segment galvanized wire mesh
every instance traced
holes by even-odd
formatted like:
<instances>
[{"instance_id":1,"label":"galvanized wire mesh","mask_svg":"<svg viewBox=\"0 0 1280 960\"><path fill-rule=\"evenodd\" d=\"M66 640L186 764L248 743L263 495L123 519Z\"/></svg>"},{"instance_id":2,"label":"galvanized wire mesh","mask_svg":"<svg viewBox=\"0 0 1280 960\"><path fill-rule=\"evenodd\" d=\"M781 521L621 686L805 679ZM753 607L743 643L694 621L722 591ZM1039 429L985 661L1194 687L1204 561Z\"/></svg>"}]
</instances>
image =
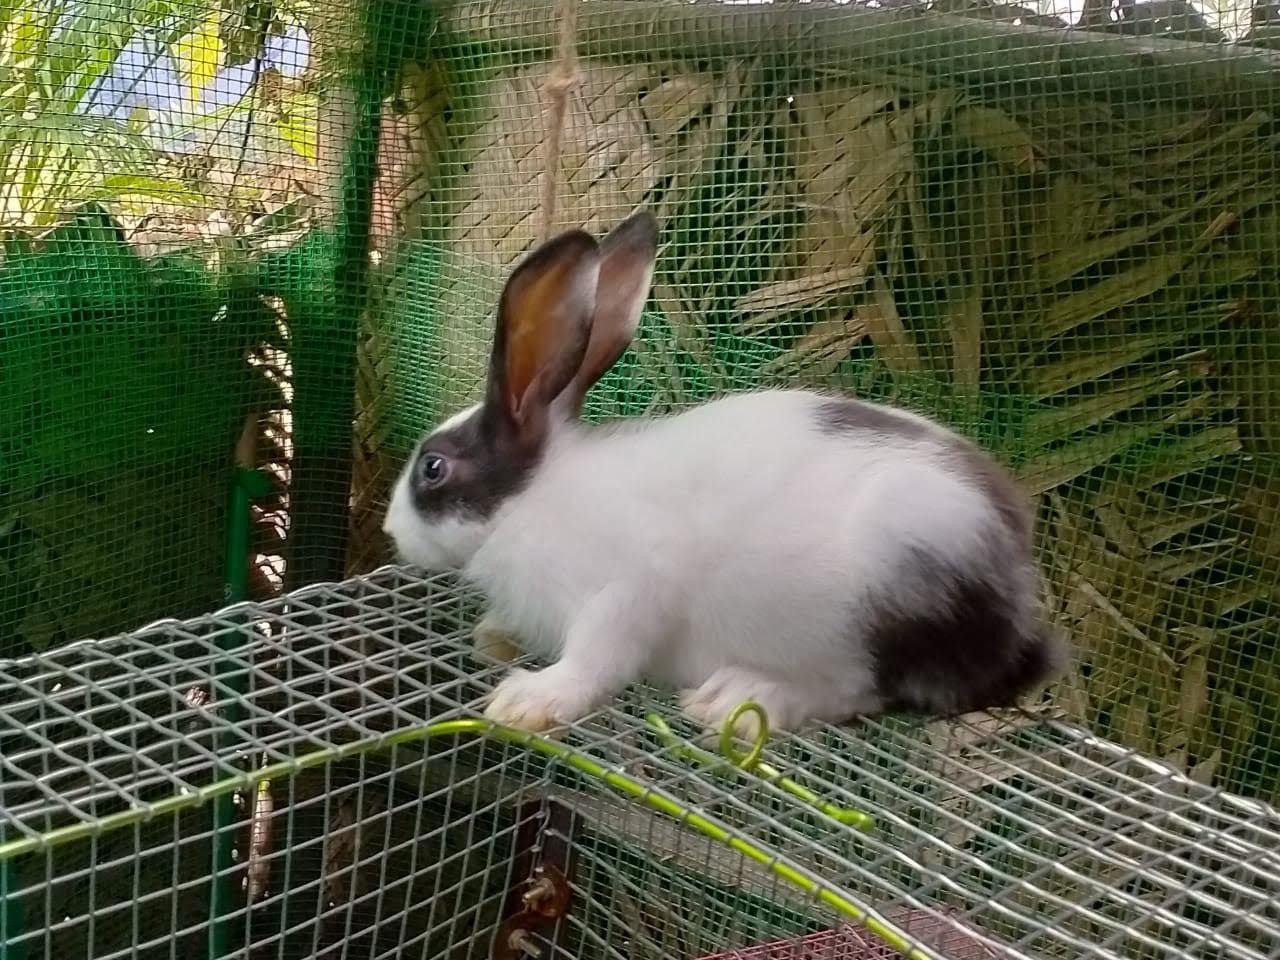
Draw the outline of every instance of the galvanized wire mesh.
<instances>
[{"instance_id":1,"label":"galvanized wire mesh","mask_svg":"<svg viewBox=\"0 0 1280 960\"><path fill-rule=\"evenodd\" d=\"M0 858L5 868L4 956L190 957L218 942L227 957L485 956L513 887L529 877L528 849L544 859L558 849L572 886L572 906L553 928L535 933L547 956L694 958L832 930L851 919L832 906L845 901L872 910L941 957L1272 957L1280 953L1280 814L1195 783L1173 770L1055 719L1013 713L917 727L886 720L771 742L765 758L830 804L863 808L877 819L871 833L856 832L756 774L692 762L655 734L643 715L656 710L682 737L690 734L666 702L641 689L590 719L550 752L452 729L430 737L431 725L469 716L499 671L472 659L466 633L476 599L448 584L390 569L343 585L311 587L295 596L4 664L0 676L12 696L1 713ZM222 836L231 848L219 871L209 870ZM630 793L603 784L603 770L634 785ZM844 957L883 956L871 939ZM219 822L218 798L238 797ZM582 756L601 764L595 773L574 762Z\"/></svg>"}]
</instances>

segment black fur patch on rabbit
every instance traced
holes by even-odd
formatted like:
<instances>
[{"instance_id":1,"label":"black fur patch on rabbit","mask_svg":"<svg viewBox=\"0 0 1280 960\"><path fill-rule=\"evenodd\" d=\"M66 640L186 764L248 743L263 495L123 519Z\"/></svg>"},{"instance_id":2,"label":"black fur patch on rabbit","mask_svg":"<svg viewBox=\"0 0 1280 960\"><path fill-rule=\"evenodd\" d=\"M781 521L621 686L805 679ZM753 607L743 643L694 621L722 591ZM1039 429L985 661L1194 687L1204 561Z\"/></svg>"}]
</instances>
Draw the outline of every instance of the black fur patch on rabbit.
<instances>
[{"instance_id":1,"label":"black fur patch on rabbit","mask_svg":"<svg viewBox=\"0 0 1280 960\"><path fill-rule=\"evenodd\" d=\"M825 434L834 435L845 433L876 433L886 437L916 441L937 438L941 433L929 424L884 406L845 398L832 398L822 403L818 410L818 426Z\"/></svg>"},{"instance_id":2,"label":"black fur patch on rabbit","mask_svg":"<svg viewBox=\"0 0 1280 960\"><path fill-rule=\"evenodd\" d=\"M830 436L842 433L875 433L890 438L935 444L944 455L953 462L957 472L971 479L991 501L1011 534L1029 550L1031 546L1031 522L1024 497L1007 473L980 447L954 433L887 407L850 399L834 398L821 405L818 412L818 427Z\"/></svg>"},{"instance_id":3,"label":"black fur patch on rabbit","mask_svg":"<svg viewBox=\"0 0 1280 960\"><path fill-rule=\"evenodd\" d=\"M1020 696L1051 677L1060 664L1052 639L1028 613L1026 604L1015 602L1021 579L1011 568L1020 561L1009 557L1010 586L1003 586L999 575L987 578L965 577L924 551L916 551L909 561L913 576L946 595L943 610L922 616L886 603L868 610L874 625L868 644L872 656L876 688L886 710L946 716L952 716L981 709L1014 706Z\"/></svg>"}]
</instances>

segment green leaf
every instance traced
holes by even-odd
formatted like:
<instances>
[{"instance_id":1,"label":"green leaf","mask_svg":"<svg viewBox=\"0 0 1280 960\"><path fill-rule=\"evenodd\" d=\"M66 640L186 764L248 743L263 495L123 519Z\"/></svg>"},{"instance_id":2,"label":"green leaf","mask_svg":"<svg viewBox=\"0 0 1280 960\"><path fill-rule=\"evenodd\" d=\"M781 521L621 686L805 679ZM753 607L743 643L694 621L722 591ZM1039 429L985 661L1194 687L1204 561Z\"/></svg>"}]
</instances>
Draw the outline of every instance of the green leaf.
<instances>
[{"instance_id":1,"label":"green leaf","mask_svg":"<svg viewBox=\"0 0 1280 960\"><path fill-rule=\"evenodd\" d=\"M142 134L145 130L150 121L150 111L147 106L140 104L134 106L130 112L126 122L127 129L132 133L138 134Z\"/></svg>"},{"instance_id":2,"label":"green leaf","mask_svg":"<svg viewBox=\"0 0 1280 960\"><path fill-rule=\"evenodd\" d=\"M215 11L197 29L177 41L173 46L172 52L182 76L187 83L190 100L194 103L216 74L222 57L223 45L219 35L219 20Z\"/></svg>"},{"instance_id":3,"label":"green leaf","mask_svg":"<svg viewBox=\"0 0 1280 960\"><path fill-rule=\"evenodd\" d=\"M13 57L15 64L28 68L35 66L35 60L43 50L44 45L47 41L50 25L38 12L29 9L21 12L16 18L17 23L12 42Z\"/></svg>"},{"instance_id":4,"label":"green leaf","mask_svg":"<svg viewBox=\"0 0 1280 960\"><path fill-rule=\"evenodd\" d=\"M227 106L193 116L183 115L176 118L189 120L185 123L173 123L175 118L171 115L169 118L172 124L169 134L175 138L198 132L219 129L231 118L244 114L250 114L255 110L251 89Z\"/></svg>"},{"instance_id":5,"label":"green leaf","mask_svg":"<svg viewBox=\"0 0 1280 960\"><path fill-rule=\"evenodd\" d=\"M281 115L278 127L281 137L301 156L308 161L314 161L317 156L317 124L314 116L310 117L295 114Z\"/></svg>"},{"instance_id":6,"label":"green leaf","mask_svg":"<svg viewBox=\"0 0 1280 960\"><path fill-rule=\"evenodd\" d=\"M153 175L137 174L123 174L104 177L99 192L103 198L151 197L168 203L198 207L205 203L205 198L177 178L167 178Z\"/></svg>"},{"instance_id":7,"label":"green leaf","mask_svg":"<svg viewBox=\"0 0 1280 960\"><path fill-rule=\"evenodd\" d=\"M50 150L42 130L36 128L33 132L24 152L22 166L26 168L20 173L21 183L19 194L20 205L25 209L31 205L41 178L42 169Z\"/></svg>"}]
</instances>

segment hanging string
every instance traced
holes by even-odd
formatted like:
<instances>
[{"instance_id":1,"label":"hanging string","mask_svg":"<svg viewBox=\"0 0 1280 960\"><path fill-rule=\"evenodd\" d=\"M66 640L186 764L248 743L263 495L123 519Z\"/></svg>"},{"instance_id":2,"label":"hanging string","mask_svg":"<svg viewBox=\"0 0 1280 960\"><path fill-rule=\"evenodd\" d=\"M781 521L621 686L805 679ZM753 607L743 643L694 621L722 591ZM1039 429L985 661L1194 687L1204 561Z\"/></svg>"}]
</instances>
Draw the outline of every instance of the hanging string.
<instances>
[{"instance_id":1,"label":"hanging string","mask_svg":"<svg viewBox=\"0 0 1280 960\"><path fill-rule=\"evenodd\" d=\"M556 229L558 185L564 127L571 92L578 83L576 23L578 0L562 0L557 7L560 23L559 46L556 60L548 74L544 87L547 99L547 105L544 121L544 167L541 186L538 239L545 242Z\"/></svg>"}]
</instances>

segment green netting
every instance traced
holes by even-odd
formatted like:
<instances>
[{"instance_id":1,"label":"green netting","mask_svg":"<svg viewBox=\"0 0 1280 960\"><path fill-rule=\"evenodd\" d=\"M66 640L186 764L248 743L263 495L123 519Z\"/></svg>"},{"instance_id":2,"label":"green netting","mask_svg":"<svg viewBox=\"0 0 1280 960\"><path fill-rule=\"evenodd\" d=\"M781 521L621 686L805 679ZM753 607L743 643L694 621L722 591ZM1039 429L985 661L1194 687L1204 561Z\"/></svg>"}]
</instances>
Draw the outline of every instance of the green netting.
<instances>
[{"instance_id":1,"label":"green netting","mask_svg":"<svg viewBox=\"0 0 1280 960\"><path fill-rule=\"evenodd\" d=\"M826 384L933 413L998 452L1037 498L1052 616L1075 638L1079 670L1053 694L1063 710L1103 733L1237 791L1280 797L1279 478L1280 277L1280 86L1271 3L1195 8L1171 0L1064 8L965 4L680 3L675 0L583 0L577 20L578 69L559 159L559 223L604 231L641 204L660 216L664 245L640 342L593 396L591 415L644 414L761 383ZM259 424L252 465L270 469L277 489L256 507L255 591L371 568L389 557L377 528L389 481L416 434L475 393L485 360L494 301L507 268L535 242L546 96L561 20L553 0L407 4L8 1L0 5L0 228L0 656L212 608L222 599L230 469L247 419Z\"/></svg>"},{"instance_id":2,"label":"green netting","mask_svg":"<svg viewBox=\"0 0 1280 960\"><path fill-rule=\"evenodd\" d=\"M35 0L0 7L0 410L0 658L217 607L250 563L255 593L276 590L287 553L293 582L343 573L355 338L353 298L361 297L373 165L356 150L319 148L321 104L343 105L350 144L367 152L380 95L367 84L386 73L350 53L363 47L358 23L347 42L316 50L313 10L283 5ZM276 489L257 503L250 556L227 557L228 497L235 462L269 470Z\"/></svg>"},{"instance_id":3,"label":"green netting","mask_svg":"<svg viewBox=\"0 0 1280 960\"><path fill-rule=\"evenodd\" d=\"M578 23L579 74L561 150L559 223L603 231L642 203L658 211L664 244L640 344L593 396L596 416L666 409L764 382L832 385L934 414L998 452L1041 503L1040 537L1055 619L1076 638L1079 672L1055 693L1060 706L1108 735L1229 787L1275 798L1280 770L1280 652L1275 629L1276 462L1273 455L1277 301L1277 60L1246 45L1229 10L1213 18L1237 43L1139 42L1105 34L1154 32L1198 37L1197 13L1151 6L1102 13L1096 32L1031 29L1015 21L1033 12L989 7L1004 22L815 4L733 5L626 2L583 4ZM421 157L409 210L418 229L387 252L385 298L370 324L382 337L380 438L402 454L418 431L474 395L484 369L492 306L506 270L535 240L546 92L560 27L554 3L462 4L444 18L427 59L401 91ZM1265 40L1265 11L1257 9L1251 42Z\"/></svg>"}]
</instances>

